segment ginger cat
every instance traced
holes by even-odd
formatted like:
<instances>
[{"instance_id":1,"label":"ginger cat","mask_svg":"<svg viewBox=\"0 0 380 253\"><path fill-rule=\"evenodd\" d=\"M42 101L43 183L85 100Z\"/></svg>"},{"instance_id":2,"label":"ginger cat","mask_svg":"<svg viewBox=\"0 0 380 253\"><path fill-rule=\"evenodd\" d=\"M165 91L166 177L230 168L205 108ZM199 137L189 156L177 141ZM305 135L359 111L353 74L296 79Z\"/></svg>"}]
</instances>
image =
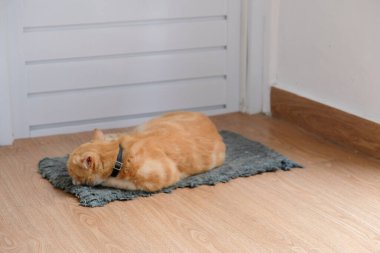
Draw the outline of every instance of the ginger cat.
<instances>
[{"instance_id":1,"label":"ginger cat","mask_svg":"<svg viewBox=\"0 0 380 253\"><path fill-rule=\"evenodd\" d=\"M188 176L204 172L223 164L225 157L225 145L215 126L208 117L200 113L190 112L177 112L166 114L160 117L153 119L138 127L129 134L122 135L115 140L107 141L100 130L94 130L94 138L92 142L81 145L70 154L67 164L69 174L72 178L73 184L99 185L130 190L141 190L153 192L169 186ZM113 170L117 158L120 158L122 163L120 171ZM118 173L116 177L114 172Z\"/></svg>"}]
</instances>

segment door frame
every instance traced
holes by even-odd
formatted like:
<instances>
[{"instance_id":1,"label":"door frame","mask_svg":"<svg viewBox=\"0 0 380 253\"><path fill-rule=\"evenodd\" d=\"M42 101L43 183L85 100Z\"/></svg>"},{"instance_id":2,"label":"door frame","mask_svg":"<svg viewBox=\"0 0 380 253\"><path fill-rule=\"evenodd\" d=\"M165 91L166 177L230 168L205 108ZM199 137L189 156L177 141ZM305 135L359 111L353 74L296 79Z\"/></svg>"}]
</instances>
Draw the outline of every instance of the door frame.
<instances>
[{"instance_id":1,"label":"door frame","mask_svg":"<svg viewBox=\"0 0 380 253\"><path fill-rule=\"evenodd\" d=\"M11 94L10 77L9 70L10 72L9 63L10 57L9 43L10 45L9 34L10 30L9 17L11 1L5 0L0 0L0 53L3 57L0 58L0 124L0 145L7 145L12 144L13 140L12 108L11 103Z\"/></svg>"},{"instance_id":2,"label":"door frame","mask_svg":"<svg viewBox=\"0 0 380 253\"><path fill-rule=\"evenodd\" d=\"M245 90L247 91L242 96L245 101L245 112L251 114L263 112L270 115L270 86L275 83L277 78L277 55L278 25L280 0L246 0L248 12L247 24L247 52L246 56L247 68Z\"/></svg>"}]
</instances>

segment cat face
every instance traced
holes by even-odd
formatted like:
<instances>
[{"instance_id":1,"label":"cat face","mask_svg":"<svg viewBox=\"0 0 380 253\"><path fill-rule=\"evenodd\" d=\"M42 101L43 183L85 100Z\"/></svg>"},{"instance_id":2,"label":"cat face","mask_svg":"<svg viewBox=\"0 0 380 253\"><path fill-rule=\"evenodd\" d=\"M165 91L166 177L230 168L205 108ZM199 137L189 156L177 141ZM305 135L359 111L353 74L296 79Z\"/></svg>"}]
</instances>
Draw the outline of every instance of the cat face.
<instances>
[{"instance_id":1,"label":"cat face","mask_svg":"<svg viewBox=\"0 0 380 253\"><path fill-rule=\"evenodd\" d=\"M104 142L104 135L100 130L96 129L94 132L94 138L92 142L87 143L83 144L73 151L70 155L67 164L68 172L72 179L73 184L76 185L82 184L89 185L97 185L102 183L100 175L103 170L103 166L100 155L101 150L100 148Z\"/></svg>"}]
</instances>

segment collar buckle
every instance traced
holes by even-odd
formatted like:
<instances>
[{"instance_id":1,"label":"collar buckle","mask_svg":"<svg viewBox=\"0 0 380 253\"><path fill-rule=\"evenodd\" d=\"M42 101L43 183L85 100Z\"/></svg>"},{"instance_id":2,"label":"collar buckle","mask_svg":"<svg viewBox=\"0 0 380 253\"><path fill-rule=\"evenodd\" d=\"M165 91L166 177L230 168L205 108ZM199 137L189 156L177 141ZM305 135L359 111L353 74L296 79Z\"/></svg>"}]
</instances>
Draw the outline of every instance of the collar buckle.
<instances>
[{"instance_id":1,"label":"collar buckle","mask_svg":"<svg viewBox=\"0 0 380 253\"><path fill-rule=\"evenodd\" d=\"M120 171L123 165L123 163L119 161L116 161L114 166L113 169Z\"/></svg>"}]
</instances>

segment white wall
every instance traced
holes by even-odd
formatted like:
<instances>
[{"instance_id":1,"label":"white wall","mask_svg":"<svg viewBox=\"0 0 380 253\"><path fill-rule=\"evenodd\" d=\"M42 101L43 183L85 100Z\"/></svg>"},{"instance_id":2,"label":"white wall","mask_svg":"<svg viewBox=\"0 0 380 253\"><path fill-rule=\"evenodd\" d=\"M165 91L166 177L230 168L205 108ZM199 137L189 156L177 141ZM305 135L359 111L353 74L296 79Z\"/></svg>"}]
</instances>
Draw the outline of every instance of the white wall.
<instances>
[{"instance_id":1,"label":"white wall","mask_svg":"<svg viewBox=\"0 0 380 253\"><path fill-rule=\"evenodd\" d=\"M271 29L278 29L278 48L273 50L277 51L277 86L298 94L376 122L380 123L380 9L380 1L372 0L283 0L280 5L279 11L278 28L275 27Z\"/></svg>"},{"instance_id":2,"label":"white wall","mask_svg":"<svg viewBox=\"0 0 380 253\"><path fill-rule=\"evenodd\" d=\"M10 86L9 79L8 42L7 38L8 36L7 32L8 24L7 16L8 2L7 0L0 0L0 145L5 145L9 144L13 141L12 132L11 115Z\"/></svg>"}]
</instances>

